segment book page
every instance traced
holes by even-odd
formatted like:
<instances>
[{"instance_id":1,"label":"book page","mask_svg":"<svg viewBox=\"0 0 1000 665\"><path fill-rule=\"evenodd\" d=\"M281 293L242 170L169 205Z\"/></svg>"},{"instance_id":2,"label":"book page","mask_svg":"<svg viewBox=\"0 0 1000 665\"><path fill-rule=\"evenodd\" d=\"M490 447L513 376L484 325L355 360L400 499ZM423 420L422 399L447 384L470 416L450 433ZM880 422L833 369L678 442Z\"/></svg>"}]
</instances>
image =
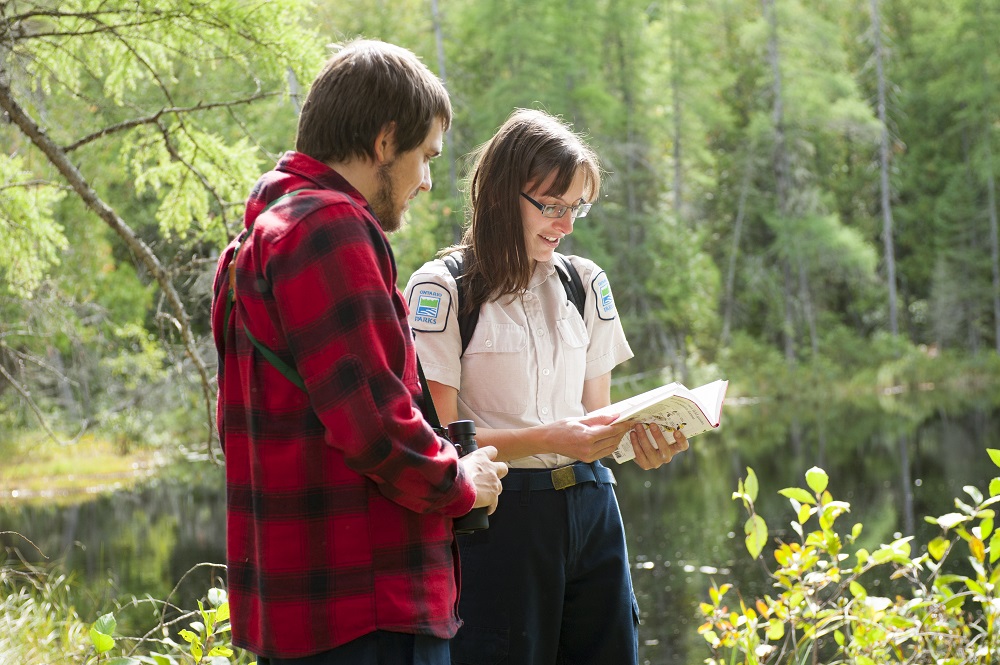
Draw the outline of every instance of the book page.
<instances>
[{"instance_id":1,"label":"book page","mask_svg":"<svg viewBox=\"0 0 1000 665\"><path fill-rule=\"evenodd\" d=\"M627 400L622 401L595 412L615 413L621 411L621 418L659 425L667 435L679 427L689 439L708 430L719 427L723 401L729 381L719 380L689 391L681 384L670 384ZM613 455L617 463L622 463L635 457L629 436L625 434Z\"/></svg>"}]
</instances>

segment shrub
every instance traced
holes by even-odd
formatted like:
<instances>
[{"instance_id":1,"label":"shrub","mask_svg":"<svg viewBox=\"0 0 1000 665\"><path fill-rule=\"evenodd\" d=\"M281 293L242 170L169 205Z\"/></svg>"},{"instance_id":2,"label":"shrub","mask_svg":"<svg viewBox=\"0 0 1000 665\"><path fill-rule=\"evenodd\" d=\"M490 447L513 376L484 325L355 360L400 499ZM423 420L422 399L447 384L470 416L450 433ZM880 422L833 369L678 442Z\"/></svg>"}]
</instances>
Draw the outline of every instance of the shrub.
<instances>
[{"instance_id":1,"label":"shrub","mask_svg":"<svg viewBox=\"0 0 1000 665\"><path fill-rule=\"evenodd\" d=\"M1000 565L1000 533L994 530L994 504L1000 500L1000 477L990 481L988 498L977 487L964 487L968 499L955 498L956 512L925 519L942 530L914 557L913 536L900 538L871 552L861 548L849 553L863 528L860 522L841 534L835 527L838 519L849 513L850 504L835 500L828 490L828 475L815 466L805 474L807 488L793 487L778 491L788 499L796 518L790 524L800 539L794 542L777 542L773 549L774 571L763 565L776 593L748 601L740 596L731 610L726 603L732 584L713 585L700 609L706 621L698 628L712 649L708 664L810 663L870 665L888 663L951 665L968 664L985 665L1000 662ZM763 564L768 531L765 520L754 511L759 482L750 467L732 497L742 502L749 515L744 527L748 553ZM896 593L891 597L871 592L886 578ZM989 450L990 459L1000 467L1000 450ZM807 524L814 524L816 529L806 532Z\"/></svg>"}]
</instances>

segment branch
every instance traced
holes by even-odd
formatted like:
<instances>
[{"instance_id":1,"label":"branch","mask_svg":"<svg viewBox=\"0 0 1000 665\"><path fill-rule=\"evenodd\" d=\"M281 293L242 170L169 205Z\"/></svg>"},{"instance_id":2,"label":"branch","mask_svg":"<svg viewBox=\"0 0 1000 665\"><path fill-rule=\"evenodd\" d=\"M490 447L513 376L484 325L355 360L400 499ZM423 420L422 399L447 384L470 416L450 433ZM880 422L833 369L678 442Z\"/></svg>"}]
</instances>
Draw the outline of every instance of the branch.
<instances>
[{"instance_id":1,"label":"branch","mask_svg":"<svg viewBox=\"0 0 1000 665\"><path fill-rule=\"evenodd\" d=\"M35 415L42 427L52 440L61 446L64 444L49 426L44 416L31 397L29 392L0 364L0 375L7 379L14 388L26 402Z\"/></svg>"},{"instance_id":2,"label":"branch","mask_svg":"<svg viewBox=\"0 0 1000 665\"><path fill-rule=\"evenodd\" d=\"M152 115L136 118L113 125L86 136L62 148L64 152L69 153L93 141L117 132L127 130L141 125L157 123L163 115L174 114L178 115L193 112L253 103L260 99L279 94L278 92L259 92L249 97L222 102L202 103L187 107L164 107Z\"/></svg>"},{"instance_id":3,"label":"branch","mask_svg":"<svg viewBox=\"0 0 1000 665\"><path fill-rule=\"evenodd\" d=\"M190 325L190 318L165 269L153 251L107 203L100 197L70 160L65 151L61 149L14 99L4 68L0 64L0 107L6 111L12 123L16 125L47 158L69 183L85 205L118 234L158 283L176 317L187 353L199 372L205 400L208 428L207 445L211 453L212 441L212 394L208 370L198 350Z\"/></svg>"}]
</instances>

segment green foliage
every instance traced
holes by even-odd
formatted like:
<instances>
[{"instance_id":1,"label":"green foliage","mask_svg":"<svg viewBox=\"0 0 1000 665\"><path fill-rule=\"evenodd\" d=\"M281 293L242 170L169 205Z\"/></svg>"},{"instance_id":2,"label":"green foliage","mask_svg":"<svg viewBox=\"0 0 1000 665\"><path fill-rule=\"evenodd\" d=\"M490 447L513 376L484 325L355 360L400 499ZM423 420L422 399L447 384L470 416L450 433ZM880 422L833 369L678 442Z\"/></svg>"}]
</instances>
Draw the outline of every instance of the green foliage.
<instances>
[{"instance_id":1,"label":"green foliage","mask_svg":"<svg viewBox=\"0 0 1000 665\"><path fill-rule=\"evenodd\" d=\"M1000 536L994 528L995 504L1000 501L1000 477L991 480L988 497L972 485L963 488L969 499L955 498L956 512L925 519L942 531L926 545L926 552L914 555L914 537L898 538L871 551L855 546L864 527L858 522L841 532L836 520L850 512L850 504L833 499L826 472L815 467L806 472L807 488L791 487L780 490L795 514L791 526L800 539L791 543L778 540L770 550L777 567L767 573L777 593L748 601L740 596L738 609L730 609L725 600L733 585L713 585L700 609L706 620L698 629L711 647L710 665L808 662L869 664L882 663L988 664L996 662L1000 647L1000 633L995 625L1000 617ZM750 468L733 497L742 501L749 514L746 547L755 560L762 554L767 524L753 509L757 491L757 477ZM898 579L895 596L874 594L878 584ZM1000 450L989 449L990 460L1000 467ZM950 565L949 557L964 557L960 565ZM805 531L815 517L815 529Z\"/></svg>"},{"instance_id":2,"label":"green foliage","mask_svg":"<svg viewBox=\"0 0 1000 665\"><path fill-rule=\"evenodd\" d=\"M53 217L52 209L65 194L52 183L36 179L27 167L25 160L17 155L0 154L0 234L4 239L4 251L0 252L0 280L6 283L6 289L15 295L26 296L36 289L50 268L59 264L59 254L66 246L63 228Z\"/></svg>"}]
</instances>

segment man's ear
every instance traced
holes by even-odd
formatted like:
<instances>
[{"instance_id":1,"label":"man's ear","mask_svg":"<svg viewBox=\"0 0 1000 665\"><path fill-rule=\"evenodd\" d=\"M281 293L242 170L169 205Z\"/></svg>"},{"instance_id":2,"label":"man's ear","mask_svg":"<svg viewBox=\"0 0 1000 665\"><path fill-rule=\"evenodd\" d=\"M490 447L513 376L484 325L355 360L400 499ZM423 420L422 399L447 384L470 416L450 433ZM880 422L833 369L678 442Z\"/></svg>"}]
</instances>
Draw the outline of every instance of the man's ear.
<instances>
[{"instance_id":1,"label":"man's ear","mask_svg":"<svg viewBox=\"0 0 1000 665\"><path fill-rule=\"evenodd\" d=\"M385 125L375 138L374 152L377 164L381 164L390 161L395 155L395 136L394 136L396 125L393 121Z\"/></svg>"}]
</instances>

